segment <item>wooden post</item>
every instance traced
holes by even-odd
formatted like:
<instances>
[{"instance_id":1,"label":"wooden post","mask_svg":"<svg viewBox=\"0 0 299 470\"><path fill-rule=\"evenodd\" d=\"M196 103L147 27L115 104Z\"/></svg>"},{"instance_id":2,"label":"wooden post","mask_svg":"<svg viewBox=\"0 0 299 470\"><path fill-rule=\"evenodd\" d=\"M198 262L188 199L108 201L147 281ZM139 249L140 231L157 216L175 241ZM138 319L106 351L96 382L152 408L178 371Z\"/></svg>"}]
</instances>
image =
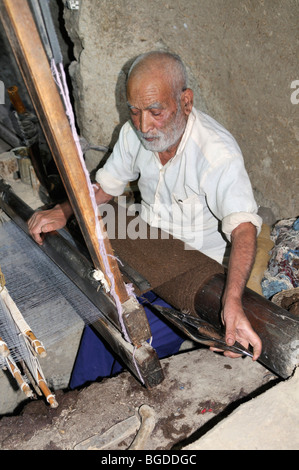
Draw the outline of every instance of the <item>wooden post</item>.
<instances>
[{"instance_id":1,"label":"wooden post","mask_svg":"<svg viewBox=\"0 0 299 470\"><path fill-rule=\"evenodd\" d=\"M0 4L1 19L14 54L33 104L66 190L95 267L107 275L102 257L99 248L99 244L96 232L96 220L87 182L77 149L59 92L54 81L47 56L45 52L28 4L26 0L3 0ZM131 306L131 300L128 294L108 237L105 233L104 242L110 268L115 284L115 290L121 304L125 306L123 318L128 334L134 344L138 345L151 337L150 330L144 310L141 306ZM109 285L111 281L106 277Z\"/></svg>"}]
</instances>

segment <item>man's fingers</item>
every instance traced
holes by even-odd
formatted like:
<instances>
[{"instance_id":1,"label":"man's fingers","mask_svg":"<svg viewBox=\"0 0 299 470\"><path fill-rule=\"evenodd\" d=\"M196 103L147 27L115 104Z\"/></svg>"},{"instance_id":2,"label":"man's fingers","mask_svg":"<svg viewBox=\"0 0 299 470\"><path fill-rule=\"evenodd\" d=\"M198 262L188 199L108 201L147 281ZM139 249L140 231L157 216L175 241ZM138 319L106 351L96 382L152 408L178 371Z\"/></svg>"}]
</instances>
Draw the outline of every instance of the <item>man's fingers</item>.
<instances>
[{"instance_id":1,"label":"man's fingers","mask_svg":"<svg viewBox=\"0 0 299 470\"><path fill-rule=\"evenodd\" d=\"M41 232L45 234L49 232L51 232L55 230L56 230L54 223L46 223L41 226Z\"/></svg>"},{"instance_id":2,"label":"man's fingers","mask_svg":"<svg viewBox=\"0 0 299 470\"><path fill-rule=\"evenodd\" d=\"M225 341L228 346L232 346L237 341L243 345L246 349L250 344L253 349L253 360L257 360L260 355L262 351L262 343L259 337L252 328L250 324L247 319L240 322L237 325L234 317L227 315L225 323ZM223 355L230 357L241 357L237 354L229 351L225 351Z\"/></svg>"},{"instance_id":3,"label":"man's fingers","mask_svg":"<svg viewBox=\"0 0 299 470\"><path fill-rule=\"evenodd\" d=\"M71 207L67 201L66 203L60 204L51 209L43 211L36 211L27 222L29 232L33 239L40 245L43 243L44 236L46 233L58 230L64 227L66 223L68 218L72 212Z\"/></svg>"},{"instance_id":4,"label":"man's fingers","mask_svg":"<svg viewBox=\"0 0 299 470\"><path fill-rule=\"evenodd\" d=\"M43 237L38 233L34 233L32 232L30 233L32 237L37 244L42 245L43 243Z\"/></svg>"},{"instance_id":5,"label":"man's fingers","mask_svg":"<svg viewBox=\"0 0 299 470\"><path fill-rule=\"evenodd\" d=\"M229 316L226 320L225 325L225 341L228 346L233 346L236 340L236 327L235 323L233 319L231 320Z\"/></svg>"},{"instance_id":6,"label":"man's fingers","mask_svg":"<svg viewBox=\"0 0 299 470\"><path fill-rule=\"evenodd\" d=\"M30 234L35 241L40 245L44 244L43 243L44 238L44 234L54 230L53 223L51 222L47 222L45 221L45 217L40 213L35 213L28 221L28 229Z\"/></svg>"},{"instance_id":7,"label":"man's fingers","mask_svg":"<svg viewBox=\"0 0 299 470\"><path fill-rule=\"evenodd\" d=\"M229 319L226 325L225 341L228 346L231 346L237 341L247 348L250 343L253 349L253 360L257 360L260 355L262 351L262 343L258 335L254 331L249 324L243 325L242 329L235 327L234 323L229 324ZM226 353L226 355L232 356L233 353Z\"/></svg>"}]
</instances>

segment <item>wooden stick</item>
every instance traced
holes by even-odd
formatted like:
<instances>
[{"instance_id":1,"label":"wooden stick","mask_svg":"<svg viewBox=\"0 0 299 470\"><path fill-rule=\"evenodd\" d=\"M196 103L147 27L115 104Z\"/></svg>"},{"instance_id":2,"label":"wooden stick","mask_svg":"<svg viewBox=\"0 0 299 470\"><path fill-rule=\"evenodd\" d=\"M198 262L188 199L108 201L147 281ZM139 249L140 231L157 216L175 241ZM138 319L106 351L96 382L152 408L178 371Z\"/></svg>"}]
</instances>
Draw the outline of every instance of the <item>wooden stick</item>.
<instances>
[{"instance_id":1,"label":"wooden stick","mask_svg":"<svg viewBox=\"0 0 299 470\"><path fill-rule=\"evenodd\" d=\"M51 408L57 408L58 406L58 404L55 397L49 389L45 380L42 376L40 372L41 371L37 371L38 383L38 385L45 396Z\"/></svg>"},{"instance_id":2,"label":"wooden stick","mask_svg":"<svg viewBox=\"0 0 299 470\"><path fill-rule=\"evenodd\" d=\"M142 405L139 409L139 414L141 418L141 425L139 430L128 450L144 450L147 440L150 436L156 424L156 415L155 410L151 407L147 405Z\"/></svg>"},{"instance_id":3,"label":"wooden stick","mask_svg":"<svg viewBox=\"0 0 299 470\"><path fill-rule=\"evenodd\" d=\"M36 393L38 396L42 396L42 393L35 380L32 374L24 360L20 360L20 362L22 369L24 372L24 373L29 380Z\"/></svg>"},{"instance_id":4,"label":"wooden stick","mask_svg":"<svg viewBox=\"0 0 299 470\"><path fill-rule=\"evenodd\" d=\"M33 393L28 384L24 381L19 369L18 368L10 356L6 357L6 362L11 373L17 382L20 388L25 394L28 398L32 398L33 397Z\"/></svg>"},{"instance_id":5,"label":"wooden stick","mask_svg":"<svg viewBox=\"0 0 299 470\"><path fill-rule=\"evenodd\" d=\"M17 86L12 86L7 89L7 90L10 100L13 106L19 115L20 114L24 114L26 113L26 109L19 95Z\"/></svg>"}]
</instances>

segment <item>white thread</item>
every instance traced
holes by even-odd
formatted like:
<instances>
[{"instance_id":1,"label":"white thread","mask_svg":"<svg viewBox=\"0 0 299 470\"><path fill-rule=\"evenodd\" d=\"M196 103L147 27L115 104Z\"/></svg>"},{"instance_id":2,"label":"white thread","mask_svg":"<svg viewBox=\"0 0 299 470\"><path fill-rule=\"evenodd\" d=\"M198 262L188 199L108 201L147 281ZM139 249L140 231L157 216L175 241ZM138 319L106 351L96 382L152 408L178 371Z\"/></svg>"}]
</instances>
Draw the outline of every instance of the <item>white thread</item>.
<instances>
[{"instance_id":1,"label":"white thread","mask_svg":"<svg viewBox=\"0 0 299 470\"><path fill-rule=\"evenodd\" d=\"M55 395L51 394L49 394L46 398L48 402L48 404L51 398L55 400Z\"/></svg>"},{"instance_id":2,"label":"white thread","mask_svg":"<svg viewBox=\"0 0 299 470\"><path fill-rule=\"evenodd\" d=\"M41 349L43 350L41 351L45 351L45 348L42 342L41 342L37 339L33 340L30 341L30 342L35 351L38 353L38 350Z\"/></svg>"}]
</instances>

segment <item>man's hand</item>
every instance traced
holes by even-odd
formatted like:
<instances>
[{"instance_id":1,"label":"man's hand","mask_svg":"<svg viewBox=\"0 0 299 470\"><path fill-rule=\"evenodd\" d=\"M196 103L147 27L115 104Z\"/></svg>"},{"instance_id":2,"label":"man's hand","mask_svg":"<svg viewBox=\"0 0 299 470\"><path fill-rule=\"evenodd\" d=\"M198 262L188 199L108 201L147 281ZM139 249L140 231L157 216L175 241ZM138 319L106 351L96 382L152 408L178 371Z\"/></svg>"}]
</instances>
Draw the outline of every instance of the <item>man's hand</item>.
<instances>
[{"instance_id":1,"label":"man's hand","mask_svg":"<svg viewBox=\"0 0 299 470\"><path fill-rule=\"evenodd\" d=\"M257 360L262 351L262 343L259 337L253 329L243 310L241 302L235 302L235 305L231 304L224 307L221 314L223 323L225 326L225 341L228 346L232 346L236 341L243 345L247 350L251 344L253 351L253 360ZM211 347L210 350L217 352L223 352L224 355L231 358L237 358L242 355L229 351L225 351Z\"/></svg>"},{"instance_id":2,"label":"man's hand","mask_svg":"<svg viewBox=\"0 0 299 470\"><path fill-rule=\"evenodd\" d=\"M253 360L257 360L261 353L262 349L262 343L258 335L254 331L244 313L241 302L228 302L226 303L222 312L222 317L225 328L225 340L227 345L231 346L237 341L243 345L246 349L250 344L253 349ZM239 355L225 350L224 355L233 358L239 357Z\"/></svg>"},{"instance_id":3,"label":"man's hand","mask_svg":"<svg viewBox=\"0 0 299 470\"><path fill-rule=\"evenodd\" d=\"M47 210L43 211L36 211L28 221L28 225L29 233L32 237L39 245L43 244L44 237L46 233L63 228L66 224L68 219L73 213L72 207L68 201L58 204L52 209ZM110 195L104 192L101 187L97 184L95 184L94 187L96 203L99 205L108 202L113 196Z\"/></svg>"},{"instance_id":4,"label":"man's hand","mask_svg":"<svg viewBox=\"0 0 299 470\"><path fill-rule=\"evenodd\" d=\"M61 204L57 204L54 208L48 210L42 211L36 211L28 221L28 226L29 232L32 237L39 245L43 244L44 237L46 233L63 228L65 226L68 219L72 214L72 210L70 205L67 201Z\"/></svg>"}]
</instances>

